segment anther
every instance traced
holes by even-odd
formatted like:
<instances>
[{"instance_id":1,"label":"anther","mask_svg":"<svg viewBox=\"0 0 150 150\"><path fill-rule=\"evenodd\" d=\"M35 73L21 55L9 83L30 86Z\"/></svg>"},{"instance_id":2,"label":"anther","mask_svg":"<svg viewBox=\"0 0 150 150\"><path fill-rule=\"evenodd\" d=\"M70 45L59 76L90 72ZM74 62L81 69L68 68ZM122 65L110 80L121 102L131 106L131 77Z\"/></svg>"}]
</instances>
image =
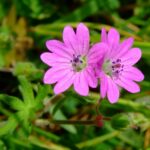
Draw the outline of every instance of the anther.
<instances>
[{"instance_id":1,"label":"anther","mask_svg":"<svg viewBox=\"0 0 150 150\"><path fill-rule=\"evenodd\" d=\"M119 72L119 70L116 70L117 75Z\"/></svg>"},{"instance_id":2,"label":"anther","mask_svg":"<svg viewBox=\"0 0 150 150\"><path fill-rule=\"evenodd\" d=\"M117 59L116 62L121 62L121 59Z\"/></svg>"}]
</instances>

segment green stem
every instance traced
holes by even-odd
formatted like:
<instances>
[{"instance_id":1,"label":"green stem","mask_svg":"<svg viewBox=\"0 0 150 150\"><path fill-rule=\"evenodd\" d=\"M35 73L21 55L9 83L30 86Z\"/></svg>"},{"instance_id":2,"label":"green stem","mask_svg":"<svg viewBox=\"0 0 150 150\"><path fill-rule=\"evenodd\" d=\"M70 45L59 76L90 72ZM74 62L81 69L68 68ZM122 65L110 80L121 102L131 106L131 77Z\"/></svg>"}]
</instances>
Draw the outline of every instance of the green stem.
<instances>
[{"instance_id":1,"label":"green stem","mask_svg":"<svg viewBox=\"0 0 150 150\"><path fill-rule=\"evenodd\" d=\"M134 110L135 111L143 113L144 115L149 117L150 116L150 112L148 108L144 105L139 104L141 103L135 103L137 102L122 99L120 99L118 104L123 106L127 106Z\"/></svg>"},{"instance_id":2,"label":"green stem","mask_svg":"<svg viewBox=\"0 0 150 150\"><path fill-rule=\"evenodd\" d=\"M138 148L138 145L136 143L132 142L132 140L122 134L121 133L118 137L120 140L128 144L129 145L131 145L133 147Z\"/></svg>"},{"instance_id":3,"label":"green stem","mask_svg":"<svg viewBox=\"0 0 150 150\"><path fill-rule=\"evenodd\" d=\"M97 125L97 120L51 120L50 122L54 123L55 124L67 124L80 125ZM102 120L109 121L112 119L110 117L101 117L104 119Z\"/></svg>"},{"instance_id":4,"label":"green stem","mask_svg":"<svg viewBox=\"0 0 150 150\"><path fill-rule=\"evenodd\" d=\"M49 132L47 132L37 127L33 126L33 131L37 132L37 133L42 135L46 137L55 141L58 141L60 138L54 134L53 134Z\"/></svg>"},{"instance_id":5,"label":"green stem","mask_svg":"<svg viewBox=\"0 0 150 150\"><path fill-rule=\"evenodd\" d=\"M115 131L113 132L108 134L95 138L94 139L83 142L76 144L77 147L81 149L82 148L96 145L97 144L101 143L105 141L113 138L114 137L118 136L120 133L119 131Z\"/></svg>"},{"instance_id":6,"label":"green stem","mask_svg":"<svg viewBox=\"0 0 150 150\"><path fill-rule=\"evenodd\" d=\"M23 141L15 138L10 138L10 141L16 144L26 148L29 149L33 146L27 141Z\"/></svg>"},{"instance_id":7,"label":"green stem","mask_svg":"<svg viewBox=\"0 0 150 150\"><path fill-rule=\"evenodd\" d=\"M148 116L150 116L150 112L148 108L147 109L146 105L142 105L139 103L126 99L123 99L121 97L115 105L116 107L118 106L122 106L123 109L129 111L133 111L140 112L146 116L150 117ZM99 94L95 93L91 93L90 95L90 99L93 99L93 103L94 103L97 101L95 100L99 98ZM108 104L105 103L101 104L104 105L106 104L106 105L111 107L112 106L114 105L107 103Z\"/></svg>"},{"instance_id":8,"label":"green stem","mask_svg":"<svg viewBox=\"0 0 150 150\"><path fill-rule=\"evenodd\" d=\"M87 120L83 121L77 120L52 120L52 123L59 124L67 124L80 125L95 125L95 120Z\"/></svg>"},{"instance_id":9,"label":"green stem","mask_svg":"<svg viewBox=\"0 0 150 150\"><path fill-rule=\"evenodd\" d=\"M101 104L102 98L101 98L99 99L98 100L96 106L96 111L97 115L100 115L101 114L99 110L99 108Z\"/></svg>"},{"instance_id":10,"label":"green stem","mask_svg":"<svg viewBox=\"0 0 150 150\"><path fill-rule=\"evenodd\" d=\"M144 47L150 48L150 43L148 42L139 42L135 41L134 44L134 46L141 47L141 46Z\"/></svg>"}]
</instances>

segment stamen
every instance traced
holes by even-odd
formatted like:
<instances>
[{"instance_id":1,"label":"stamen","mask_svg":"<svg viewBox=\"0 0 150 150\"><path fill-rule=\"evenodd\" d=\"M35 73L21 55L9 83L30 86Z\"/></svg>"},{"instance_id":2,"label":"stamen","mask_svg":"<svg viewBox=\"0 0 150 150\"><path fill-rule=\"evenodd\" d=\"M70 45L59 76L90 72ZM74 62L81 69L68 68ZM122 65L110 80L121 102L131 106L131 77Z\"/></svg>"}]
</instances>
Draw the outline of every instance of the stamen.
<instances>
[{"instance_id":1,"label":"stamen","mask_svg":"<svg viewBox=\"0 0 150 150\"><path fill-rule=\"evenodd\" d=\"M108 60L104 63L103 68L103 69L107 75L108 75L114 79L118 79L121 74L123 70L124 66L121 62L121 59L117 59L112 61L110 60Z\"/></svg>"},{"instance_id":2,"label":"stamen","mask_svg":"<svg viewBox=\"0 0 150 150\"><path fill-rule=\"evenodd\" d=\"M81 71L86 65L86 63L84 59L85 57L80 56L82 55L77 55L77 57L74 53L73 55L73 59L70 61L72 64L73 70L76 71Z\"/></svg>"},{"instance_id":3,"label":"stamen","mask_svg":"<svg viewBox=\"0 0 150 150\"><path fill-rule=\"evenodd\" d=\"M117 59L116 62L121 62L121 59Z\"/></svg>"}]
</instances>

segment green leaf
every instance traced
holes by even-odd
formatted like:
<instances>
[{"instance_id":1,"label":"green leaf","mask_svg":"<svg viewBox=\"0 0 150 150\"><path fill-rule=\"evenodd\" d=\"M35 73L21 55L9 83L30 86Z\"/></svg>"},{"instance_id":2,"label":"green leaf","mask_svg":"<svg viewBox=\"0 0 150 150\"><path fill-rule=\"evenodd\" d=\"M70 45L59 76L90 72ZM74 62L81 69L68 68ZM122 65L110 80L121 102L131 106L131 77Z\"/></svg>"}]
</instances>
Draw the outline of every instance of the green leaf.
<instances>
[{"instance_id":1,"label":"green leaf","mask_svg":"<svg viewBox=\"0 0 150 150\"><path fill-rule=\"evenodd\" d=\"M2 136L6 134L11 134L14 130L18 124L17 120L13 117L15 116L10 116L8 120L6 122L5 121L3 125L0 125L0 136Z\"/></svg>"},{"instance_id":2,"label":"green leaf","mask_svg":"<svg viewBox=\"0 0 150 150\"><path fill-rule=\"evenodd\" d=\"M26 110L20 111L16 114L16 120L17 118L19 122L21 127L22 127L23 132L27 135L30 133L32 128L31 129L32 125L31 127L31 121L30 123L31 119L35 116L34 115L31 109L28 110L28 109L25 111Z\"/></svg>"},{"instance_id":3,"label":"green leaf","mask_svg":"<svg viewBox=\"0 0 150 150\"><path fill-rule=\"evenodd\" d=\"M60 109L63 104L65 100L65 98L64 98L60 100L53 106L52 113L52 115L56 115L54 114Z\"/></svg>"},{"instance_id":4,"label":"green leaf","mask_svg":"<svg viewBox=\"0 0 150 150\"><path fill-rule=\"evenodd\" d=\"M2 27L0 27L0 67L2 67L7 64L6 60L5 56L6 58L7 53L11 50L12 46L12 42L13 43L10 34L11 36L11 33L8 27L4 26Z\"/></svg>"},{"instance_id":5,"label":"green leaf","mask_svg":"<svg viewBox=\"0 0 150 150\"><path fill-rule=\"evenodd\" d=\"M119 7L119 1L117 0L112 2L112 0L110 3L110 0L104 0L106 1L98 0L93 0L91 1L86 1L86 3L82 6L79 8L78 8L74 11L68 15L59 20L56 21L57 23L60 22L78 21L80 21L86 18L87 17L92 15L98 12L99 12L99 10L107 11L110 10L115 9Z\"/></svg>"},{"instance_id":6,"label":"green leaf","mask_svg":"<svg viewBox=\"0 0 150 150\"><path fill-rule=\"evenodd\" d=\"M24 109L24 104L19 98L12 96L11 96L4 94L0 94L0 101L2 101L7 104L11 106L11 108L12 108L16 110L20 110Z\"/></svg>"},{"instance_id":7,"label":"green leaf","mask_svg":"<svg viewBox=\"0 0 150 150\"><path fill-rule=\"evenodd\" d=\"M53 7L52 3L47 1L48 2L45 2L41 0L31 1L33 0L23 0L18 3L18 1L17 0L13 0L16 6L18 12L21 16L25 16L30 17L37 19L42 19L50 17L53 12L55 11L55 7ZM25 8L27 9L24 9Z\"/></svg>"},{"instance_id":8,"label":"green leaf","mask_svg":"<svg viewBox=\"0 0 150 150\"><path fill-rule=\"evenodd\" d=\"M41 78L43 74L43 71L36 68L36 67L33 63L29 62L17 62L19 63L15 63L17 64L15 65L13 70L13 74L16 76L24 75L27 79L31 81L32 80L42 79Z\"/></svg>"},{"instance_id":9,"label":"green leaf","mask_svg":"<svg viewBox=\"0 0 150 150\"><path fill-rule=\"evenodd\" d=\"M9 1L1 0L0 5L0 20L2 20L5 16L10 8L10 6L11 6Z\"/></svg>"},{"instance_id":10,"label":"green leaf","mask_svg":"<svg viewBox=\"0 0 150 150\"><path fill-rule=\"evenodd\" d=\"M132 146L132 147L139 148L139 149L142 148L143 140L144 139L140 136L142 135L140 135L133 130L129 129L121 133L118 137L120 139L126 143Z\"/></svg>"},{"instance_id":11,"label":"green leaf","mask_svg":"<svg viewBox=\"0 0 150 150\"><path fill-rule=\"evenodd\" d=\"M37 94L35 100L35 101L38 105L40 103L41 105L41 103L47 95L49 92L49 85L40 85L39 83L38 88Z\"/></svg>"},{"instance_id":12,"label":"green leaf","mask_svg":"<svg viewBox=\"0 0 150 150\"><path fill-rule=\"evenodd\" d=\"M24 101L27 106L32 107L34 106L34 95L33 90L31 85L25 77L26 76L19 76L18 78L20 82L21 86L20 84L19 88L22 94L23 98Z\"/></svg>"},{"instance_id":13,"label":"green leaf","mask_svg":"<svg viewBox=\"0 0 150 150\"><path fill-rule=\"evenodd\" d=\"M0 149L2 150L6 150L6 147L3 141L1 139L0 142Z\"/></svg>"}]
</instances>

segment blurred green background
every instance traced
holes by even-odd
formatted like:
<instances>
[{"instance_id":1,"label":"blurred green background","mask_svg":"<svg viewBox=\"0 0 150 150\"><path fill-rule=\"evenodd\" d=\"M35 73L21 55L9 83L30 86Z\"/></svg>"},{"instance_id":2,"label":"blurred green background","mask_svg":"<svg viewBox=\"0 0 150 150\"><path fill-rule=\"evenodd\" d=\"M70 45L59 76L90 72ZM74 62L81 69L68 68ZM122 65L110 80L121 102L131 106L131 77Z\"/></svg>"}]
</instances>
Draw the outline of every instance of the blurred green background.
<instances>
[{"instance_id":1,"label":"blurred green background","mask_svg":"<svg viewBox=\"0 0 150 150\"><path fill-rule=\"evenodd\" d=\"M150 0L19 0L0 0L0 150L81 150L146 150L150 150ZM94 120L96 116L96 104L99 97L99 89L90 89L92 91L88 97L82 97L78 95L71 89L63 94L56 96L53 93L53 86L47 85L43 85L42 80L44 72L48 67L42 63L39 57L42 52L46 51L45 42L48 39L62 39L62 33L64 26L69 25L75 27L79 22L83 22L89 27L91 36L91 43L100 41L100 31L103 26L108 30L113 26L119 30L122 39L130 37L134 37L135 41L134 46L141 48L143 54L141 60L137 65L145 75L145 80L140 83L141 88L141 92L136 94L131 94L123 90L121 92L121 97L118 103L111 105L107 100L103 100L99 109L103 116L112 118L106 121L102 127L97 127L93 125L57 124L52 121L53 119L62 120L68 120L68 122L72 120Z\"/></svg>"}]
</instances>

